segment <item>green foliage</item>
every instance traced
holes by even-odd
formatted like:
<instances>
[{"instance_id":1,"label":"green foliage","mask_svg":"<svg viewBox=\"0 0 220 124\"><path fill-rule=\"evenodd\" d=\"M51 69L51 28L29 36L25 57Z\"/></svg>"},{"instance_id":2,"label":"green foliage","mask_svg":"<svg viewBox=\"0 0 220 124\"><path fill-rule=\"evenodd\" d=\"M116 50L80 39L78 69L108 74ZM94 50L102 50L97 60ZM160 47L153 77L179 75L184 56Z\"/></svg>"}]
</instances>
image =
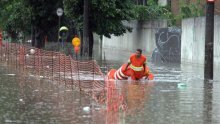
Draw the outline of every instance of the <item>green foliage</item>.
<instances>
[{"instance_id":1,"label":"green foliage","mask_svg":"<svg viewBox=\"0 0 220 124\"><path fill-rule=\"evenodd\" d=\"M164 19L168 20L168 25L170 25L171 26L176 24L177 20L180 20L184 18L194 17L201 16L203 15L203 11L201 7L200 8L201 0L197 0L197 2L196 3L186 4L185 0L181 0L180 5L180 14L176 16L173 15L170 10L170 5L164 7L160 6L157 4L157 0L148 0L148 2L147 6L139 5L135 5L134 10L135 14L135 18L133 19L142 20L153 20Z\"/></svg>"},{"instance_id":2,"label":"green foliage","mask_svg":"<svg viewBox=\"0 0 220 124\"><path fill-rule=\"evenodd\" d=\"M156 5L146 6L140 5L136 5L134 8L135 14L135 16L136 14L135 19L140 20L147 20L162 19L166 19L170 17L171 16L172 16L171 12L165 7L163 7Z\"/></svg>"},{"instance_id":3,"label":"green foliage","mask_svg":"<svg viewBox=\"0 0 220 124\"><path fill-rule=\"evenodd\" d=\"M0 18L0 25L2 29L7 31L10 32L15 32L15 33L23 31L27 31L31 28L29 27L30 23L30 8L24 6L24 4L22 0L15 0L13 1L6 1L2 3L0 13L1 13Z\"/></svg>"},{"instance_id":4,"label":"green foliage","mask_svg":"<svg viewBox=\"0 0 220 124\"><path fill-rule=\"evenodd\" d=\"M64 8L64 12L67 17L73 22L77 30L82 30L83 28L83 3L84 5L83 0L63 0Z\"/></svg>"},{"instance_id":5,"label":"green foliage","mask_svg":"<svg viewBox=\"0 0 220 124\"><path fill-rule=\"evenodd\" d=\"M159 0L147 0L147 4L148 6L157 5L158 1Z\"/></svg>"},{"instance_id":6,"label":"green foliage","mask_svg":"<svg viewBox=\"0 0 220 124\"><path fill-rule=\"evenodd\" d=\"M181 0L180 9L180 14L177 18L181 19L185 18L196 17L204 15L202 8L200 7L201 1L202 0L197 0L196 3L185 4L187 3L185 2L182 0Z\"/></svg>"},{"instance_id":7,"label":"green foliage","mask_svg":"<svg viewBox=\"0 0 220 124\"><path fill-rule=\"evenodd\" d=\"M173 19L174 17L170 10L170 6L164 6L166 7L160 6L158 4L158 0L148 0L147 2L147 6L141 5L135 5L133 9L135 13L135 15L134 19L141 20L149 20L166 19L171 19L171 18Z\"/></svg>"},{"instance_id":8,"label":"green foliage","mask_svg":"<svg viewBox=\"0 0 220 124\"><path fill-rule=\"evenodd\" d=\"M55 32L54 29L57 30L58 22L58 17L56 14L56 10L58 7L62 7L62 0L52 0L54 1L48 0L6 0L8 1L1 2L0 5L0 28L1 28L9 33L17 34L19 32L29 33L29 35L31 31L31 27L35 27L39 31L45 33L44 35L47 35L52 32ZM50 35L53 36L54 38L54 35Z\"/></svg>"},{"instance_id":9,"label":"green foliage","mask_svg":"<svg viewBox=\"0 0 220 124\"><path fill-rule=\"evenodd\" d=\"M67 27L73 26L72 23L73 23L77 30L82 31L83 25L83 0L5 0L0 2L0 29L15 33L22 32L30 32L32 26L36 27L48 35L51 34L51 37L54 37L57 30L58 22L58 17L56 13L57 8L64 6L64 15L61 20L61 25L65 23ZM123 25L122 21L127 21L135 19L140 20L146 20L165 19L170 20L170 25L174 24L176 20L191 17L199 16L203 15L203 11L200 5L202 0L199 0L195 3L187 4L182 0L180 7L180 13L178 16L174 16L170 11L170 7L166 6L164 7L157 5L158 0L148 0L147 6L139 5L134 5L133 0L89 0L89 22L91 31L104 36L108 37L112 34L117 35L115 36L121 35L127 31L131 31L131 28Z\"/></svg>"},{"instance_id":10,"label":"green foliage","mask_svg":"<svg viewBox=\"0 0 220 124\"><path fill-rule=\"evenodd\" d=\"M46 32L49 30L47 29L53 28L53 27L58 25L58 16L56 15L56 11L58 7L62 6L62 0L29 0L22 0L26 2L26 6L31 8L31 20L33 25L37 27Z\"/></svg>"},{"instance_id":11,"label":"green foliage","mask_svg":"<svg viewBox=\"0 0 220 124\"><path fill-rule=\"evenodd\" d=\"M97 34L107 36L105 37L110 37L111 33L117 36L122 34L126 32L126 30L132 31L129 27L127 27L122 24L122 20L129 20L133 18L134 11L133 13L132 7L133 5L131 0L89 0L89 6L90 4L89 11L89 20L90 28L92 32L96 32ZM65 0L63 1L66 15L73 20L74 20L76 26L78 30L81 30L83 25L83 0Z\"/></svg>"}]
</instances>

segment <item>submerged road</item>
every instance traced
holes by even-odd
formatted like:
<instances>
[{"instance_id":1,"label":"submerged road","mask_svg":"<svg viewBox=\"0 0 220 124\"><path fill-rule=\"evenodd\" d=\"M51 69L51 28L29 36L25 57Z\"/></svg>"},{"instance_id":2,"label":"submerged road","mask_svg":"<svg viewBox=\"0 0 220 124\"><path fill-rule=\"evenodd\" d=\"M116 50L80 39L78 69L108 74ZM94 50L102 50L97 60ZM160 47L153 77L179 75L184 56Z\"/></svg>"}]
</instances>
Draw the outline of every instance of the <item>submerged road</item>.
<instances>
[{"instance_id":1,"label":"submerged road","mask_svg":"<svg viewBox=\"0 0 220 124\"><path fill-rule=\"evenodd\" d=\"M6 65L1 65L0 74L0 99L1 103L0 112L0 123L58 123L56 124L66 123L80 124L85 123L97 124L110 123L120 123L131 124L135 123L144 124L146 123L151 124L202 124L216 124L220 123L220 80L215 71L215 78L213 82L204 84L202 67L187 65L176 66L156 65L150 63L148 64L155 76L155 80L148 82L140 82L139 85L124 81L119 81L115 82L117 89L117 93L123 96L123 104L127 110L123 111L120 107L119 111L106 111L106 104L95 102L92 98L80 93L73 88L58 84L53 82L41 80L31 77L22 77L13 71L8 69ZM109 67L119 67L121 63L114 61L107 61Z\"/></svg>"}]
</instances>

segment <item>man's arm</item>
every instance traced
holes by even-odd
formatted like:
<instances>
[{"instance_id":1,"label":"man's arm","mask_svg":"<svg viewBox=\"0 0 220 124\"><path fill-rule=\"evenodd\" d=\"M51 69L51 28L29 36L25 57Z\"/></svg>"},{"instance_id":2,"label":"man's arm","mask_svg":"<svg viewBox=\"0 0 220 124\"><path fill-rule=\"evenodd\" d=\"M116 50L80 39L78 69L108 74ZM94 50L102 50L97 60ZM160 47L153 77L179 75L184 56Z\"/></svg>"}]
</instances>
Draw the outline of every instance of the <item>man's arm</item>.
<instances>
[{"instance_id":1,"label":"man's arm","mask_svg":"<svg viewBox=\"0 0 220 124\"><path fill-rule=\"evenodd\" d=\"M145 70L146 66L147 60L146 56L144 56L144 65L143 63L144 72L145 74L146 68Z\"/></svg>"},{"instance_id":2,"label":"man's arm","mask_svg":"<svg viewBox=\"0 0 220 124\"><path fill-rule=\"evenodd\" d=\"M131 63L130 60L127 64L126 68L125 69L126 71L128 67Z\"/></svg>"}]
</instances>

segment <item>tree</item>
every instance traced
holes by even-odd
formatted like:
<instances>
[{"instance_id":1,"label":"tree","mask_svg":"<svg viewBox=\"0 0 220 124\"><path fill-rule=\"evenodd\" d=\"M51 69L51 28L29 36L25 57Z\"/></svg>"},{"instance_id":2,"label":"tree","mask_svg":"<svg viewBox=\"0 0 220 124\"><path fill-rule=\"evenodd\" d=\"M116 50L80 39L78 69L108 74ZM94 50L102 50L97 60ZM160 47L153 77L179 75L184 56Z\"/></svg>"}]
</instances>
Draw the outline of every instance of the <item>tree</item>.
<instances>
[{"instance_id":1,"label":"tree","mask_svg":"<svg viewBox=\"0 0 220 124\"><path fill-rule=\"evenodd\" d=\"M122 20L130 20L134 17L133 16L134 13L132 9L133 5L132 0L89 0L89 32L89 38L88 42L90 42L86 45L89 45L89 56L92 57L93 41L93 32L97 33L99 35L103 35L107 37L111 37L112 33L113 34L117 36L121 35L127 31L131 31L131 28L124 25L123 26ZM79 31L82 31L83 23L83 9L84 1L82 0L65 0L63 1L64 5L64 11L69 18L73 20L74 20L75 26Z\"/></svg>"},{"instance_id":2,"label":"tree","mask_svg":"<svg viewBox=\"0 0 220 124\"><path fill-rule=\"evenodd\" d=\"M58 28L58 16L56 15L56 11L58 7L62 7L62 0L52 0L54 1L48 0L9 0L0 3L1 6L0 11L0 22L4 22L0 24L1 28L11 34L15 37L20 32L28 32L28 33L32 32L32 45L38 48L42 48L44 45L44 40L45 36L48 36L48 40L53 40L58 38L53 36L57 36Z\"/></svg>"},{"instance_id":3,"label":"tree","mask_svg":"<svg viewBox=\"0 0 220 124\"><path fill-rule=\"evenodd\" d=\"M193 17L204 16L204 12L202 7L201 4L201 0L195 0L195 2L187 2L183 0L181 0L180 3L180 14L176 17L180 19L181 19Z\"/></svg>"},{"instance_id":4,"label":"tree","mask_svg":"<svg viewBox=\"0 0 220 124\"><path fill-rule=\"evenodd\" d=\"M30 8L24 6L23 0L14 0L12 1L4 1L0 3L0 22L0 28L1 28L6 31L10 34L13 40L15 40L18 34L19 33L21 32L26 33L31 30L30 29L29 24L30 26Z\"/></svg>"},{"instance_id":5,"label":"tree","mask_svg":"<svg viewBox=\"0 0 220 124\"><path fill-rule=\"evenodd\" d=\"M26 6L31 8L31 26L33 31L32 32L32 45L38 47L36 48L40 48L44 47L45 40L44 39L47 35L49 40L52 39L54 40L54 36L56 36L58 29L57 24L58 26L58 16L56 15L56 11L58 7L62 7L62 0L52 0L54 1L48 0L24 0Z\"/></svg>"}]
</instances>

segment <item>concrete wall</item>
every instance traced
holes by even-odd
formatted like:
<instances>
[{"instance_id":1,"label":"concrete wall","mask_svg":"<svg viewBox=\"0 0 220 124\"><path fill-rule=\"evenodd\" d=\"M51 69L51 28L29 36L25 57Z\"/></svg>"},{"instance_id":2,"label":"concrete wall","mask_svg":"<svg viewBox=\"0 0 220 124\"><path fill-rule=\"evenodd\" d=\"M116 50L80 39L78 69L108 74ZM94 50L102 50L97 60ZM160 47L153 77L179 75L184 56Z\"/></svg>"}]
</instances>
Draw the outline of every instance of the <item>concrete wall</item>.
<instances>
[{"instance_id":1,"label":"concrete wall","mask_svg":"<svg viewBox=\"0 0 220 124\"><path fill-rule=\"evenodd\" d=\"M215 18L215 22L214 37L214 47L215 45L214 50L214 55L215 59L214 57L215 65L216 67L220 68L220 16L216 16Z\"/></svg>"},{"instance_id":2,"label":"concrete wall","mask_svg":"<svg viewBox=\"0 0 220 124\"><path fill-rule=\"evenodd\" d=\"M184 63L190 63L199 65L204 66L205 45L205 17L199 17L197 18L193 18L185 19L182 21L182 25L181 48L181 62ZM215 23L214 28L215 26L214 43L214 65L216 66L220 66L220 42L220 16L215 16Z\"/></svg>"},{"instance_id":3,"label":"concrete wall","mask_svg":"<svg viewBox=\"0 0 220 124\"><path fill-rule=\"evenodd\" d=\"M111 38L109 38L103 37L103 48L109 48L113 50L114 51L119 50L123 50L127 52L134 52L137 48L141 48L145 54L147 54L151 55L152 51L156 48L155 39L155 34L158 28L163 28L167 27L167 21L130 21L132 22L128 22L124 23L124 24L133 28L132 32L128 32L126 33L122 36L113 36L112 34ZM110 57L111 59L111 56L107 57L109 58Z\"/></svg>"},{"instance_id":4,"label":"concrete wall","mask_svg":"<svg viewBox=\"0 0 220 124\"><path fill-rule=\"evenodd\" d=\"M168 3L168 1L166 0L158 0L158 5L162 6L166 6Z\"/></svg>"}]
</instances>

